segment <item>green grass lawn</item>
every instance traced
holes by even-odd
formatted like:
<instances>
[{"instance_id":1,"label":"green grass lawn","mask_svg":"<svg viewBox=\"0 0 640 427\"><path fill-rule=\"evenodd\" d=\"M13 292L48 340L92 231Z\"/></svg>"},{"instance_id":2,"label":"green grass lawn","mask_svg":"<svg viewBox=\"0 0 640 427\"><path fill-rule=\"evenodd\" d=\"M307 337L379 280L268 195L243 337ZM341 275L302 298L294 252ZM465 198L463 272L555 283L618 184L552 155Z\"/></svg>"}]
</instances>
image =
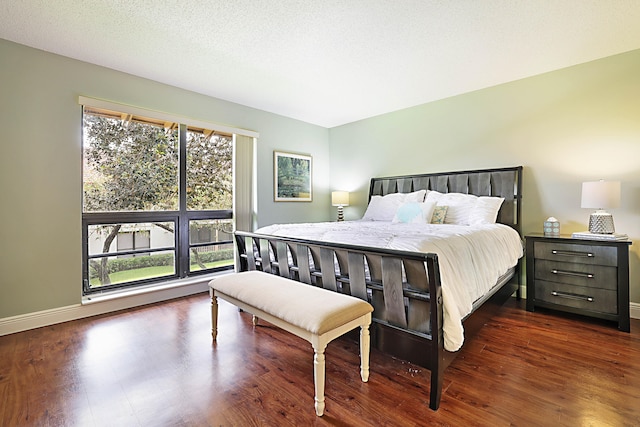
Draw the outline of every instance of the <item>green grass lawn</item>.
<instances>
[{"instance_id":1,"label":"green grass lawn","mask_svg":"<svg viewBox=\"0 0 640 427\"><path fill-rule=\"evenodd\" d=\"M174 266L155 266L153 267L147 267L136 269L120 271L110 274L110 279L112 284L123 283L138 280L167 276L174 274ZM219 267L223 266L232 265L233 260L222 260L204 264L209 268ZM96 278L91 278L90 283L91 287L96 287L100 286L100 281ZM192 265L192 271L197 271L201 269L196 265Z\"/></svg>"}]
</instances>

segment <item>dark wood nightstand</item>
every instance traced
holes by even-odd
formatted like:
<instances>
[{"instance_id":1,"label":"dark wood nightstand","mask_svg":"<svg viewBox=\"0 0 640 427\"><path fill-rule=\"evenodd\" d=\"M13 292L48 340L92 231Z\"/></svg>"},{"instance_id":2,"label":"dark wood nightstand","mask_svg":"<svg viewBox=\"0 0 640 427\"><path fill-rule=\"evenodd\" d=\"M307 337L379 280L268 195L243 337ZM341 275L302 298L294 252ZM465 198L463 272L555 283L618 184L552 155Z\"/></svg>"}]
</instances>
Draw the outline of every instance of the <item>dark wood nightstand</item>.
<instances>
[{"instance_id":1,"label":"dark wood nightstand","mask_svg":"<svg viewBox=\"0 0 640 427\"><path fill-rule=\"evenodd\" d=\"M526 269L527 311L534 311L537 306L614 321L618 323L618 330L630 332L629 295L629 248L631 241L609 241L574 239L570 236L549 237L542 234L528 234L526 238Z\"/></svg>"}]
</instances>

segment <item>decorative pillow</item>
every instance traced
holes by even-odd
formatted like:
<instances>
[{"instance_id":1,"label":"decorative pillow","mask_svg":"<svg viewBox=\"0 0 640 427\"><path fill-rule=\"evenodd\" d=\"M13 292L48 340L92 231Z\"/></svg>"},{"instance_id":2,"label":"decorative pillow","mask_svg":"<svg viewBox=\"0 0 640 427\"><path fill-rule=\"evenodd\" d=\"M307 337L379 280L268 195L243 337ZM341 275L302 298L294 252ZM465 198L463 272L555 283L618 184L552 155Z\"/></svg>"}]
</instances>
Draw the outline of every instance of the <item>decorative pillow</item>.
<instances>
[{"instance_id":1,"label":"decorative pillow","mask_svg":"<svg viewBox=\"0 0 640 427\"><path fill-rule=\"evenodd\" d=\"M479 196L475 205L470 211L468 220L470 225L495 224L499 210L505 198L495 197Z\"/></svg>"},{"instance_id":2,"label":"decorative pillow","mask_svg":"<svg viewBox=\"0 0 640 427\"><path fill-rule=\"evenodd\" d=\"M384 196L372 196L366 211L362 219L364 220L381 221L392 221L399 206L406 202L423 202L427 190L420 190L412 193L391 193Z\"/></svg>"},{"instance_id":3,"label":"decorative pillow","mask_svg":"<svg viewBox=\"0 0 640 427\"><path fill-rule=\"evenodd\" d=\"M435 207L432 215L430 223L433 224L444 224L445 217L447 212L448 206L444 205L440 205Z\"/></svg>"},{"instance_id":4,"label":"decorative pillow","mask_svg":"<svg viewBox=\"0 0 640 427\"><path fill-rule=\"evenodd\" d=\"M409 202L403 204L398 208L392 221L394 223L429 223L431 219L435 206L435 202L427 202L421 203L413 202Z\"/></svg>"},{"instance_id":5,"label":"decorative pillow","mask_svg":"<svg viewBox=\"0 0 640 427\"><path fill-rule=\"evenodd\" d=\"M469 215L476 203L478 196L461 193L446 193L441 195L438 200L438 205L445 205L448 206L444 224L469 225Z\"/></svg>"}]
</instances>

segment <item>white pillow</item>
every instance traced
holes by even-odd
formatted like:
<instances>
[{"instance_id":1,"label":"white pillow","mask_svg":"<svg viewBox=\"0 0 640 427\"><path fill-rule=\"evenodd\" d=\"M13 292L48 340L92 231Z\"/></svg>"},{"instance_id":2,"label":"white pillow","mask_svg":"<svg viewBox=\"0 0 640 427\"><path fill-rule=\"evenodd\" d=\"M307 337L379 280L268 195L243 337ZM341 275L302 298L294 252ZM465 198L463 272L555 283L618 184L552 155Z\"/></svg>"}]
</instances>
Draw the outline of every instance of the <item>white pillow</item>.
<instances>
[{"instance_id":1,"label":"white pillow","mask_svg":"<svg viewBox=\"0 0 640 427\"><path fill-rule=\"evenodd\" d=\"M405 202L398 208L392 221L394 223L408 223L412 224L417 223L429 223L436 205L435 202L425 202L421 203L415 202Z\"/></svg>"},{"instance_id":2,"label":"white pillow","mask_svg":"<svg viewBox=\"0 0 640 427\"><path fill-rule=\"evenodd\" d=\"M470 225L495 224L499 210L505 198L482 196L478 197L474 206L470 211L468 221Z\"/></svg>"},{"instance_id":3,"label":"white pillow","mask_svg":"<svg viewBox=\"0 0 640 427\"><path fill-rule=\"evenodd\" d=\"M471 211L474 207L479 196L461 193L445 193L438 198L437 203L439 206L444 205L448 206L444 223L446 224L469 225L469 216Z\"/></svg>"},{"instance_id":4,"label":"white pillow","mask_svg":"<svg viewBox=\"0 0 640 427\"><path fill-rule=\"evenodd\" d=\"M366 211L362 219L364 220L381 221L392 221L399 206L406 202L423 202L427 190L420 190L412 193L391 193L384 196L372 196Z\"/></svg>"},{"instance_id":5,"label":"white pillow","mask_svg":"<svg viewBox=\"0 0 640 427\"><path fill-rule=\"evenodd\" d=\"M421 202L425 201L425 197L427 193L427 190L420 190L410 193L402 193L400 194L405 194L405 198L404 201L407 202Z\"/></svg>"},{"instance_id":6,"label":"white pillow","mask_svg":"<svg viewBox=\"0 0 640 427\"><path fill-rule=\"evenodd\" d=\"M433 190L429 190L426 196L425 201L431 201L438 202L438 201L443 194L437 191Z\"/></svg>"},{"instance_id":7,"label":"white pillow","mask_svg":"<svg viewBox=\"0 0 640 427\"><path fill-rule=\"evenodd\" d=\"M397 209L404 201L405 195L400 193L395 193L384 196L372 196L366 211L363 217L364 220L381 221L391 221L393 218Z\"/></svg>"}]
</instances>

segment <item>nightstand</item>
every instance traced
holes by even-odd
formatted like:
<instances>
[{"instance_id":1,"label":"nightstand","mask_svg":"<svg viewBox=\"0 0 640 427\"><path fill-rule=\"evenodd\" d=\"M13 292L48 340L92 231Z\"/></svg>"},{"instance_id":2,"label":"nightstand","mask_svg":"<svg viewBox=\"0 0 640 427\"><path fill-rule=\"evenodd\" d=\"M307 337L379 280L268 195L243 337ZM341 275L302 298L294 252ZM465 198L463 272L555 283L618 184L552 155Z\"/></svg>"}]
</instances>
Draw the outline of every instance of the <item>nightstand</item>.
<instances>
[{"instance_id":1,"label":"nightstand","mask_svg":"<svg viewBox=\"0 0 640 427\"><path fill-rule=\"evenodd\" d=\"M618 323L618 330L630 332L629 297L629 247L632 241L607 241L574 239L570 236L549 237L542 234L528 234L526 238L526 291L527 296L526 307L527 311L534 311L537 306L614 321Z\"/></svg>"}]
</instances>

